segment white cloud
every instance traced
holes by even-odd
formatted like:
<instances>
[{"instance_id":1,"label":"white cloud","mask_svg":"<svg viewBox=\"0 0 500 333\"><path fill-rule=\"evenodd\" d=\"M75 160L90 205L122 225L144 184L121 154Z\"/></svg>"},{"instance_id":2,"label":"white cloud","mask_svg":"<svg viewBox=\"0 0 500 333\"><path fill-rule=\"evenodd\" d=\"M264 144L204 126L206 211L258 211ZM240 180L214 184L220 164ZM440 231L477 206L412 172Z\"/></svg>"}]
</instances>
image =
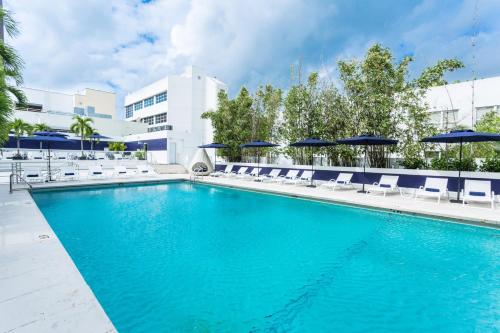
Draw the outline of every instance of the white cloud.
<instances>
[{"instance_id":1,"label":"white cloud","mask_svg":"<svg viewBox=\"0 0 500 333\"><path fill-rule=\"evenodd\" d=\"M158 0L145 4L138 0L55 0L50 2L39 0L4 0L5 6L13 11L21 26L21 35L11 42L27 63L24 74L26 86L72 91L86 87L116 90L119 96L171 73L181 73L188 64L197 65L229 84L233 94L243 83L251 88L270 82L286 88L289 81L290 65L302 57L304 71L321 70L323 75L336 79L336 60L362 56L367 47L376 41L392 48L398 57L405 53L413 53L417 60L415 66L417 70L445 57L457 57L470 63L470 36L475 0L450 1L424 0L417 7L404 2L380 1L377 6L369 4L356 4L347 0L326 1L318 0L235 1L227 0ZM500 9L500 3L495 0L481 0L478 12L480 30L476 49L478 74L482 76L498 74L496 59L499 50L500 22L496 16ZM466 79L468 74L464 71L461 75Z\"/></svg>"}]
</instances>

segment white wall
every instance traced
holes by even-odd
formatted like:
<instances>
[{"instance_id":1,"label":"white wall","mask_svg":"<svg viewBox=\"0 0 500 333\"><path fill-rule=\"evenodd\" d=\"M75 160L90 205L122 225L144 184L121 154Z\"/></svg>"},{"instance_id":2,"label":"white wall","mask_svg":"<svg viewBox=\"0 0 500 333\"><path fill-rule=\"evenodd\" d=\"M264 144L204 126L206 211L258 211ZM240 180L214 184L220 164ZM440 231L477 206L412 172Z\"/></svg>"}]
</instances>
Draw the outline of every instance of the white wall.
<instances>
[{"instance_id":1,"label":"white wall","mask_svg":"<svg viewBox=\"0 0 500 333\"><path fill-rule=\"evenodd\" d=\"M43 105L43 111L53 111L62 112L73 113L73 95L62 93L43 90L39 89L29 88L23 87L22 90L25 94L29 103Z\"/></svg>"},{"instance_id":2,"label":"white wall","mask_svg":"<svg viewBox=\"0 0 500 333\"><path fill-rule=\"evenodd\" d=\"M128 122L122 120L98 118L92 118L94 122L92 126L101 134L107 136L120 138L127 135L134 134L143 133L147 131L147 124ZM15 111L13 117L22 119L31 124L44 123L55 129L62 130L68 130L73 122L73 118L74 114L70 113L66 115L53 114L42 112Z\"/></svg>"},{"instance_id":3,"label":"white wall","mask_svg":"<svg viewBox=\"0 0 500 333\"><path fill-rule=\"evenodd\" d=\"M472 112L472 80L464 82L435 87L428 90L425 101L429 106L429 112L448 110L458 110L456 118L457 124L472 128L478 118L476 112ZM474 83L474 107L475 109L493 106L500 106L500 76L477 80Z\"/></svg>"}]
</instances>

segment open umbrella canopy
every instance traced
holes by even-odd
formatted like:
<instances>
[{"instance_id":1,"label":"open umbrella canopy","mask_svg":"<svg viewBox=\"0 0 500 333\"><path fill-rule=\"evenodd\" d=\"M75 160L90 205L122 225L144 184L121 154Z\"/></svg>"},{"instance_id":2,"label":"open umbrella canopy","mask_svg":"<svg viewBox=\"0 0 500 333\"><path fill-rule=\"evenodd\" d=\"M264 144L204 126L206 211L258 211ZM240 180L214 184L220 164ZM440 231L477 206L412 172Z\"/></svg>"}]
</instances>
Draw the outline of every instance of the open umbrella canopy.
<instances>
[{"instance_id":1,"label":"open umbrella canopy","mask_svg":"<svg viewBox=\"0 0 500 333\"><path fill-rule=\"evenodd\" d=\"M212 148L217 149L228 148L228 146L224 144L218 143L209 143L211 144L206 144L198 146L198 148Z\"/></svg>"},{"instance_id":2,"label":"open umbrella canopy","mask_svg":"<svg viewBox=\"0 0 500 333\"><path fill-rule=\"evenodd\" d=\"M32 132L33 136L46 137L60 137L64 138L68 136L67 134L57 132L43 131L39 131L35 132Z\"/></svg>"},{"instance_id":3,"label":"open umbrella canopy","mask_svg":"<svg viewBox=\"0 0 500 333\"><path fill-rule=\"evenodd\" d=\"M262 141L252 141L244 144L242 144L239 146L242 148L260 148L271 147L275 147L279 145L271 143L270 142Z\"/></svg>"},{"instance_id":4,"label":"open umbrella canopy","mask_svg":"<svg viewBox=\"0 0 500 333\"><path fill-rule=\"evenodd\" d=\"M377 136L370 134L363 134L363 135L342 139L337 140L337 144L356 145L366 145L364 146L373 145L394 145L398 143L398 140L385 138L386 137Z\"/></svg>"},{"instance_id":5,"label":"open umbrella canopy","mask_svg":"<svg viewBox=\"0 0 500 333\"><path fill-rule=\"evenodd\" d=\"M88 137L91 139L109 139L109 137L101 135L98 133L94 133Z\"/></svg>"},{"instance_id":6,"label":"open umbrella canopy","mask_svg":"<svg viewBox=\"0 0 500 333\"><path fill-rule=\"evenodd\" d=\"M454 130L447 133L444 133L429 137L427 137L421 140L423 142L446 143L476 142L500 141L500 134L490 133L476 132L472 130Z\"/></svg>"},{"instance_id":7,"label":"open umbrella canopy","mask_svg":"<svg viewBox=\"0 0 500 333\"><path fill-rule=\"evenodd\" d=\"M306 139L290 144L290 146L295 147L319 147L332 146L337 144L334 142L326 141L316 138L306 138Z\"/></svg>"}]
</instances>

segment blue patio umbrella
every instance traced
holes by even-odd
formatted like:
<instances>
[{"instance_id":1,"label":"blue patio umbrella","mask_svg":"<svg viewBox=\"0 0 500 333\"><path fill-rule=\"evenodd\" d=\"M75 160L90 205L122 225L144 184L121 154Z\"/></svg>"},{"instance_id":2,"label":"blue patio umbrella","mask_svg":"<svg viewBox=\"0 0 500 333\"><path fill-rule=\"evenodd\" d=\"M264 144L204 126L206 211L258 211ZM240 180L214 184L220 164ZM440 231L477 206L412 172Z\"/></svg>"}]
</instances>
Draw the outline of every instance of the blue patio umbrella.
<instances>
[{"instance_id":1,"label":"blue patio umbrella","mask_svg":"<svg viewBox=\"0 0 500 333\"><path fill-rule=\"evenodd\" d=\"M311 170L312 174L314 171L314 167L313 152L312 148L317 147L319 147L332 146L337 144L334 142L326 141L316 138L306 138L306 139L290 144L291 147L309 147L312 149L310 150L311 156ZM310 187L315 187L314 183L313 182L313 178L311 175L311 184L307 186Z\"/></svg>"},{"instance_id":2,"label":"blue patio umbrella","mask_svg":"<svg viewBox=\"0 0 500 333\"><path fill-rule=\"evenodd\" d=\"M214 157L214 171L216 171L216 165L217 149L221 149L228 148L228 146L224 144L218 143L209 143L211 144L206 144L198 146L198 148L210 148L214 149L215 152Z\"/></svg>"},{"instance_id":3,"label":"blue patio umbrella","mask_svg":"<svg viewBox=\"0 0 500 333\"><path fill-rule=\"evenodd\" d=\"M337 140L337 144L355 145L359 145L364 146L364 156L363 173L364 178L366 174L367 148L368 146L383 145L396 145L398 142L398 140L391 139L371 134L362 134L362 135L344 139ZM358 191L360 193L366 193L365 188L365 182L363 182L362 190Z\"/></svg>"},{"instance_id":4,"label":"blue patio umbrella","mask_svg":"<svg viewBox=\"0 0 500 333\"><path fill-rule=\"evenodd\" d=\"M260 149L263 148L275 147L279 145L272 143L264 141L253 141L240 145L240 148L256 148L257 152L257 169L258 167L257 179L260 175L260 167L259 169L260 163Z\"/></svg>"},{"instance_id":5,"label":"blue patio umbrella","mask_svg":"<svg viewBox=\"0 0 500 333\"><path fill-rule=\"evenodd\" d=\"M35 132L34 131L33 136L23 138L23 140L28 140L32 141L45 142L47 143L48 155L48 181L52 181L51 166L50 159L51 161L50 148L50 144L53 142L66 142L70 141L65 137L68 135L64 134L55 132Z\"/></svg>"},{"instance_id":6,"label":"blue patio umbrella","mask_svg":"<svg viewBox=\"0 0 500 333\"><path fill-rule=\"evenodd\" d=\"M93 152L94 149L93 144L95 140L108 139L110 138L105 136L99 134L99 133L96 132L89 136L89 137L91 141L91 151Z\"/></svg>"},{"instance_id":7,"label":"blue patio umbrella","mask_svg":"<svg viewBox=\"0 0 500 333\"><path fill-rule=\"evenodd\" d=\"M500 141L500 134L476 132L472 130L454 130L447 133L444 133L422 139L421 142L440 143L460 143L459 158L459 168L457 190L457 199L451 202L460 202L461 180L462 147L464 142L481 142L496 141Z\"/></svg>"}]
</instances>

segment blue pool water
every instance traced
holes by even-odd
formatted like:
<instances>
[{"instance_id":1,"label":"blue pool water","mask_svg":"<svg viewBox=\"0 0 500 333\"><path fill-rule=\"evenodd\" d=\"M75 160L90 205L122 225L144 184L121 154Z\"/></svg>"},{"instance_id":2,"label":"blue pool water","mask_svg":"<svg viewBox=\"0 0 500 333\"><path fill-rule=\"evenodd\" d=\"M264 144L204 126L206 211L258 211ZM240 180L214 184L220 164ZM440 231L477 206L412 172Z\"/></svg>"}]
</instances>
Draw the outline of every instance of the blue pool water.
<instances>
[{"instance_id":1,"label":"blue pool water","mask_svg":"<svg viewBox=\"0 0 500 333\"><path fill-rule=\"evenodd\" d=\"M167 184L33 193L35 200L119 332L448 332L498 332L500 328L500 231L421 218L257 193L178 182Z\"/></svg>"}]
</instances>

